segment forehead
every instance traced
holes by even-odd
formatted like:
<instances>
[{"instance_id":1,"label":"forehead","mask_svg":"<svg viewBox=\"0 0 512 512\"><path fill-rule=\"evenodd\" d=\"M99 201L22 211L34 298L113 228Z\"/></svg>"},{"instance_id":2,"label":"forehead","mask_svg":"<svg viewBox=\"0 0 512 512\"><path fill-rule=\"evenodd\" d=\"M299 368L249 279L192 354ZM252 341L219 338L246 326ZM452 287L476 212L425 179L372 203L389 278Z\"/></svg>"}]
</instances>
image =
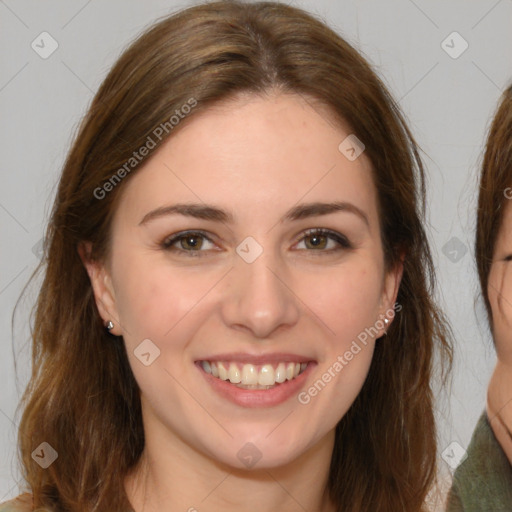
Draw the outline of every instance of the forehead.
<instances>
[{"instance_id":1,"label":"forehead","mask_svg":"<svg viewBox=\"0 0 512 512\"><path fill-rule=\"evenodd\" d=\"M369 217L377 216L376 193L373 183L371 165L364 152L354 160L349 159L343 151L351 129L333 123L325 109L298 95L281 94L262 97L245 95L215 105L193 115L161 146L151 159L136 171L124 188L120 208L130 207L128 213L143 214L144 209L173 200L215 203L225 205L242 216L245 210L253 216L255 207L260 207L260 215L288 208L299 201L310 202L318 200L350 200L366 211Z\"/></svg>"}]
</instances>

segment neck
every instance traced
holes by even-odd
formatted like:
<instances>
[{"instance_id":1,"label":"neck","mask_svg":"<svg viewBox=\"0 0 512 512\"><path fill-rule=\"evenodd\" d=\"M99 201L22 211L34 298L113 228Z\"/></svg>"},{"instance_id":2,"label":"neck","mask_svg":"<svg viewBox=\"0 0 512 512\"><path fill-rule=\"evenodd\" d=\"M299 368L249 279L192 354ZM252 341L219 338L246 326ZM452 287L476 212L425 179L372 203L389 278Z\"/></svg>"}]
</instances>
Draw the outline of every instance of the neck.
<instances>
[{"instance_id":1,"label":"neck","mask_svg":"<svg viewBox=\"0 0 512 512\"><path fill-rule=\"evenodd\" d=\"M181 510L189 512L197 512L204 509L213 512L252 512L256 510L263 512L309 510L324 512L335 512L337 509L328 496L327 486L331 456L334 443L334 431L331 431L312 448L284 466L249 470L243 470L224 465L175 438L168 438L165 443L161 436L146 435L146 446L139 462L133 471L125 478L125 487L128 498L135 512L154 512L164 510Z\"/></svg>"},{"instance_id":2,"label":"neck","mask_svg":"<svg viewBox=\"0 0 512 512\"><path fill-rule=\"evenodd\" d=\"M487 395L487 414L494 434L511 464L512 464L512 366L503 363L498 361L490 382Z\"/></svg>"}]
</instances>

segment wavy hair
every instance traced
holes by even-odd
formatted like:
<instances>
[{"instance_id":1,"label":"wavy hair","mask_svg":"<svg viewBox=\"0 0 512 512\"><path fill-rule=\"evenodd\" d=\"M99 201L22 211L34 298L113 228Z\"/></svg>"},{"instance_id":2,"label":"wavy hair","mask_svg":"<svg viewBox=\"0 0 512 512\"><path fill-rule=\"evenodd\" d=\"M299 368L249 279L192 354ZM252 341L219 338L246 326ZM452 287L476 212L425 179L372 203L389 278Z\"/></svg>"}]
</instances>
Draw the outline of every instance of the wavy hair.
<instances>
[{"instance_id":1,"label":"wavy hair","mask_svg":"<svg viewBox=\"0 0 512 512\"><path fill-rule=\"evenodd\" d=\"M343 512L423 512L425 499L435 479L437 457L432 385L434 355L438 352L440 361L451 361L450 331L443 314L433 301L435 275L423 221L425 209L425 177L419 151L399 109L378 76L355 49L320 20L298 8L275 2L220 1L191 7L158 21L127 48L105 78L81 123L64 165L46 233L41 269L44 278L34 310L32 338L32 376L20 403L23 409L18 438L23 473L32 493L35 508L63 511L116 511L130 508L123 484L124 477L140 458L145 443L138 386L131 371L122 338L115 340L106 332L95 303L90 280L76 249L82 241L92 242L92 257L101 261L109 255L111 221L126 182L137 170L130 172L101 200L97 192L146 142L149 135L192 97L198 102L187 118L241 92L263 95L272 90L303 95L326 107L335 122L348 127L365 145L365 153L372 163L373 181L377 190L382 242L387 270L403 261L404 269L397 300L402 307L386 336L377 343L367 380L349 411L337 424L328 485L331 498ZM35 463L30 454L44 440L58 450L58 459L45 470ZM162 138L162 142L179 130L186 120Z\"/></svg>"}]
</instances>

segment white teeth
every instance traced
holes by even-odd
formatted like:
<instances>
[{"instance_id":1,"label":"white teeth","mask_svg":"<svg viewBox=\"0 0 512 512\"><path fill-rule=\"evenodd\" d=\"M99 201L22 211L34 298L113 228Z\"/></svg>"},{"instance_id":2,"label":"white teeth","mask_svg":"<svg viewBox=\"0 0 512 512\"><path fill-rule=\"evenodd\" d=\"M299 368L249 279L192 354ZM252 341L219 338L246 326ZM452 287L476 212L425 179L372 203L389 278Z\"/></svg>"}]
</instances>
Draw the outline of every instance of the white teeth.
<instances>
[{"instance_id":1,"label":"white teeth","mask_svg":"<svg viewBox=\"0 0 512 512\"><path fill-rule=\"evenodd\" d=\"M267 386L270 385L274 385L276 381L275 380L275 373L272 365L268 364L262 367L259 374L258 379L258 384Z\"/></svg>"},{"instance_id":2,"label":"white teeth","mask_svg":"<svg viewBox=\"0 0 512 512\"><path fill-rule=\"evenodd\" d=\"M229 380L232 383L240 383L242 379L241 377L241 373L238 367L235 363L230 363L229 368L228 374Z\"/></svg>"},{"instance_id":3,"label":"white teeth","mask_svg":"<svg viewBox=\"0 0 512 512\"><path fill-rule=\"evenodd\" d=\"M224 363L218 363L217 367L218 367L219 378L223 380L228 380L228 374L227 370L223 364Z\"/></svg>"},{"instance_id":4,"label":"white teeth","mask_svg":"<svg viewBox=\"0 0 512 512\"><path fill-rule=\"evenodd\" d=\"M246 385L253 384L258 384L258 373L256 369L253 365L249 364L245 364L243 367L242 372L242 378L241 383Z\"/></svg>"},{"instance_id":5,"label":"white teeth","mask_svg":"<svg viewBox=\"0 0 512 512\"><path fill-rule=\"evenodd\" d=\"M286 367L286 376L287 380L292 380L293 376L294 378L295 364L293 363L289 363Z\"/></svg>"},{"instance_id":6,"label":"white teeth","mask_svg":"<svg viewBox=\"0 0 512 512\"><path fill-rule=\"evenodd\" d=\"M286 368L284 363L279 363L276 370L275 375L275 381L278 383L283 383L286 379Z\"/></svg>"},{"instance_id":7,"label":"white teeth","mask_svg":"<svg viewBox=\"0 0 512 512\"><path fill-rule=\"evenodd\" d=\"M281 384L287 380L292 380L307 369L307 363L280 362L275 369L273 364L265 364L261 366L246 363L242 365L234 362L219 362L201 361L201 365L204 371L222 380L228 381L241 387L249 389L266 389L273 387L277 384Z\"/></svg>"}]
</instances>

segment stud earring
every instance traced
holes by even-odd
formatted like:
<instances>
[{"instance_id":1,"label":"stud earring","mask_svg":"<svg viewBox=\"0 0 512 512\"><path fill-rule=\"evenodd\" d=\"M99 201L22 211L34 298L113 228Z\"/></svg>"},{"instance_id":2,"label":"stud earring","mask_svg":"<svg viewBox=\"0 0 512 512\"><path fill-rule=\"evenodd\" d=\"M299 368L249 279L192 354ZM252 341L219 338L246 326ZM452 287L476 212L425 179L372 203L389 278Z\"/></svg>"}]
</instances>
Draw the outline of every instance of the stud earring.
<instances>
[{"instance_id":1,"label":"stud earring","mask_svg":"<svg viewBox=\"0 0 512 512\"><path fill-rule=\"evenodd\" d=\"M389 323L389 319L385 318L384 317L384 322L386 327L386 331L385 329L383 336L387 336L387 327Z\"/></svg>"},{"instance_id":2,"label":"stud earring","mask_svg":"<svg viewBox=\"0 0 512 512\"><path fill-rule=\"evenodd\" d=\"M110 333L110 331L114 328L114 324L110 319L107 323L106 328L109 333Z\"/></svg>"}]
</instances>

